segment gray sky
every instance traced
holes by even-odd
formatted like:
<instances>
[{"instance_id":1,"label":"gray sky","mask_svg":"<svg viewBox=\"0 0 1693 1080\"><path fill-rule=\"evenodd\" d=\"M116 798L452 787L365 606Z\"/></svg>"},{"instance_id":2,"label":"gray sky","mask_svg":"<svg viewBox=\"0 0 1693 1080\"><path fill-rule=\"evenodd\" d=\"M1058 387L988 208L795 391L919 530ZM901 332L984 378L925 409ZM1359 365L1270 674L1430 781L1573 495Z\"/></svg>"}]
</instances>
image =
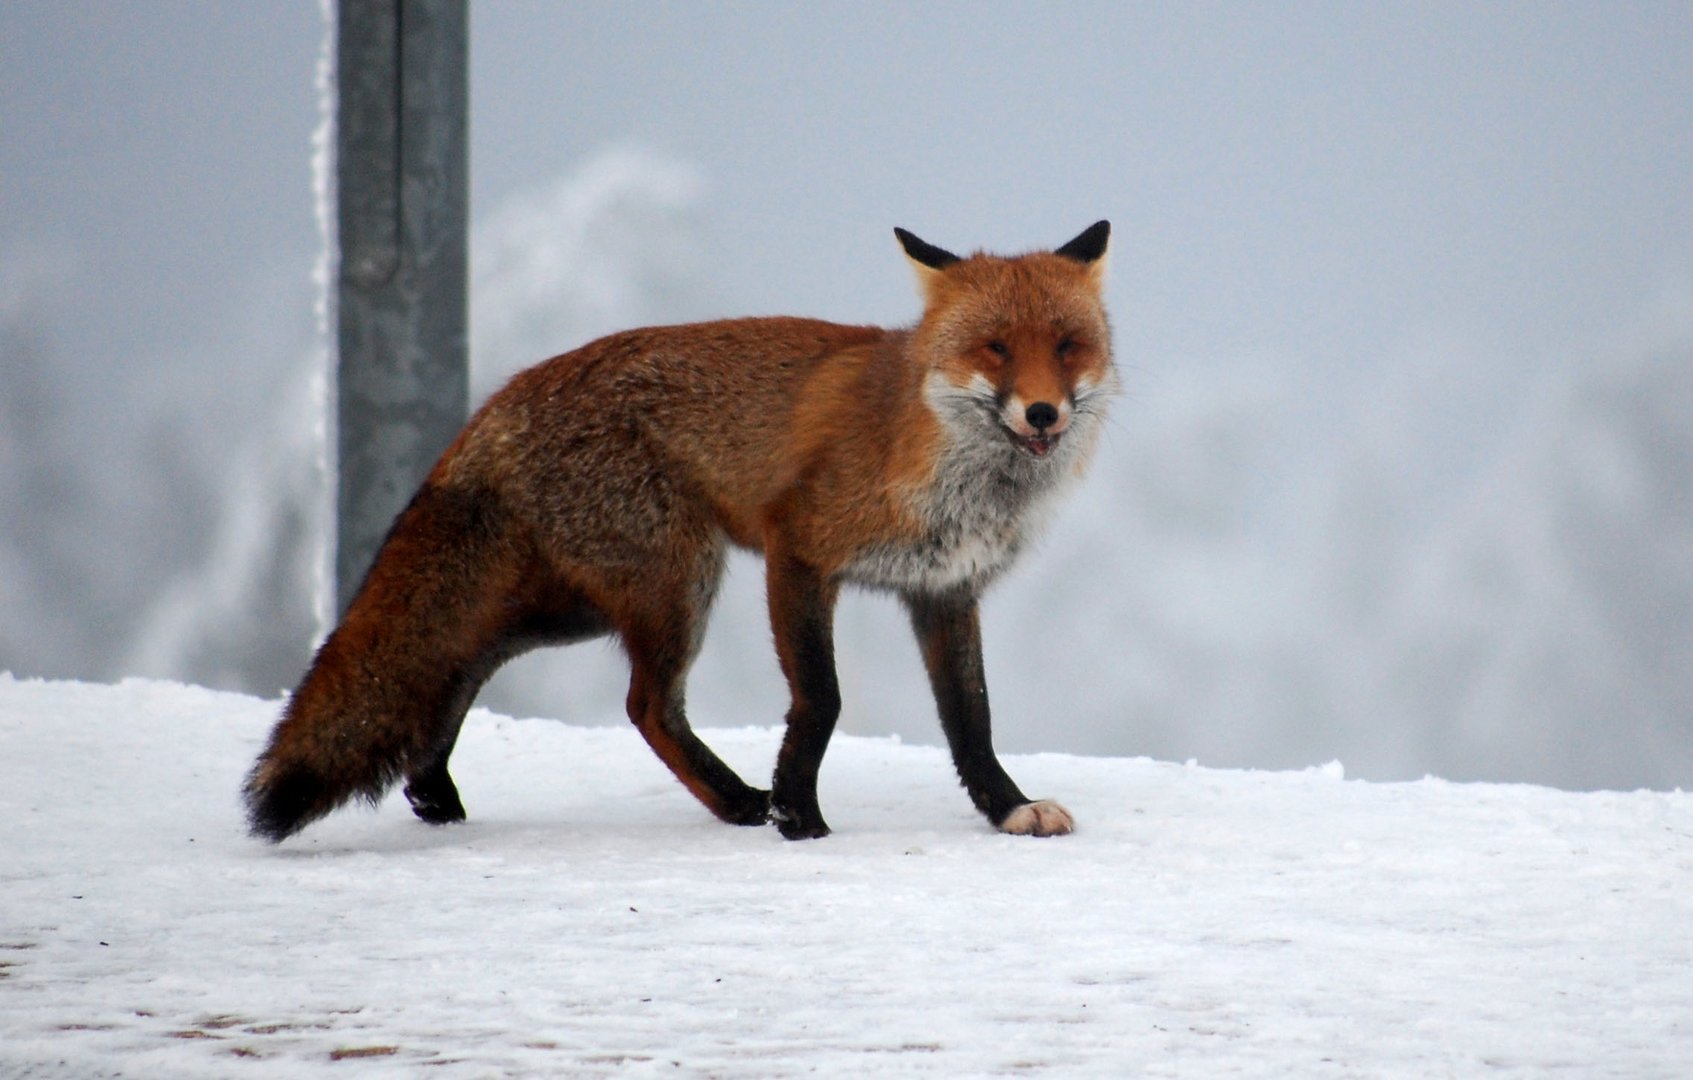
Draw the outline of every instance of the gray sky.
<instances>
[{"instance_id":1,"label":"gray sky","mask_svg":"<svg viewBox=\"0 0 1693 1080\"><path fill-rule=\"evenodd\" d=\"M1100 215L1115 220L1117 303L1124 350L1162 358L1267 351L1350 365L1407 337L1461 330L1509 357L1542 354L1605 335L1668 276L1688 272L1693 226L1693 9L1685 5L1304 4L842 5L600 5L566 18L553 4L482 5L475 20L475 164L479 201L495 199L535 171L562 168L585 149L621 140L655 145L701 163L710 182L724 260L735 306L783 306L845 319L908 317L907 281L887 268L892 223L955 247L1055 244Z\"/></svg>"},{"instance_id":2,"label":"gray sky","mask_svg":"<svg viewBox=\"0 0 1693 1080\"><path fill-rule=\"evenodd\" d=\"M0 239L9 248L22 243L68 260L78 299L57 329L67 347L93 366L120 368L198 343L214 327L242 319L248 295L276 275L308 273L316 240L310 189L309 135L317 120L313 76L322 20L314 4L23 2L0 6Z\"/></svg>"}]
</instances>

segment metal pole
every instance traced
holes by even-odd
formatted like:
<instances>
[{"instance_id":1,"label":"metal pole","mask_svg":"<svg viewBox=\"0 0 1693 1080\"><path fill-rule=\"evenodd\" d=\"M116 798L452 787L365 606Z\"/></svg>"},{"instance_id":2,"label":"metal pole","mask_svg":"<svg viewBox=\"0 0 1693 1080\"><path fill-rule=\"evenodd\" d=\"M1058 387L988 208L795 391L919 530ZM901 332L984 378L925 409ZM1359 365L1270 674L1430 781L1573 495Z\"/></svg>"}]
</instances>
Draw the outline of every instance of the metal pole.
<instances>
[{"instance_id":1,"label":"metal pole","mask_svg":"<svg viewBox=\"0 0 1693 1080\"><path fill-rule=\"evenodd\" d=\"M338 612L345 612L392 521L465 421L468 406L467 277L467 0L340 0L337 21L337 210L339 243L337 361L338 478L335 574Z\"/></svg>"}]
</instances>

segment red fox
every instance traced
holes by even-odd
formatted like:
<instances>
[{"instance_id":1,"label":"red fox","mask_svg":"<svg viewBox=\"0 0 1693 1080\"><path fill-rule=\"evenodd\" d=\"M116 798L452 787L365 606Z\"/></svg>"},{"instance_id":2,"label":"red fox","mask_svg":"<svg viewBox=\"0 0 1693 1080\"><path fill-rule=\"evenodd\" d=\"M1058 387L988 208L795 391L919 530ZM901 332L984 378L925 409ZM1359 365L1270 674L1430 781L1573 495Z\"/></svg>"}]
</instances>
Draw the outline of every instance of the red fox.
<instances>
[{"instance_id":1,"label":"red fox","mask_svg":"<svg viewBox=\"0 0 1693 1080\"><path fill-rule=\"evenodd\" d=\"M1086 465L1116 384L1102 290L1109 224L1102 220L1051 253L959 257L898 228L894 233L917 272L926 306L915 328L892 330L777 316L615 333L519 373L472 417L393 525L344 618L315 656L244 785L251 832L275 843L356 796L374 803L398 779L417 817L434 824L466 816L446 763L477 690L501 663L531 648L617 634L632 666L626 711L641 735L686 788L724 822L775 825L790 840L829 834L816 797L817 775L841 705L833 657L832 616L839 588L849 584L896 592L910 614L957 772L975 806L1001 831L1042 836L1070 833L1073 818L1058 802L1029 800L1003 769L992 748L977 599L1051 515L1053 500ZM763 552L774 644L792 699L770 791L747 785L694 734L684 714L684 687L731 544Z\"/></svg>"}]
</instances>

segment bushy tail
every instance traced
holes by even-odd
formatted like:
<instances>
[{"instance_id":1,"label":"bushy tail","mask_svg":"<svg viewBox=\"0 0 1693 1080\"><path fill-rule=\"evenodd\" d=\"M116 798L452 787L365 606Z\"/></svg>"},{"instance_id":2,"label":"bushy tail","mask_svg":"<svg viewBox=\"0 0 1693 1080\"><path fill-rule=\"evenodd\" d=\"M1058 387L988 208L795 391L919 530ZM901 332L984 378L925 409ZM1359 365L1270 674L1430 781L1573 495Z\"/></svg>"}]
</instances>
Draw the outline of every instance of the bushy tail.
<instances>
[{"instance_id":1,"label":"bushy tail","mask_svg":"<svg viewBox=\"0 0 1693 1080\"><path fill-rule=\"evenodd\" d=\"M428 741L424 732L413 730L429 711L419 707L404 713L373 695L367 697L342 691L347 671L362 666L341 641L332 636L319 653L304 680L289 701L267 747L249 773L244 790L252 834L276 843L356 797L374 804L405 773L418 743Z\"/></svg>"},{"instance_id":2,"label":"bushy tail","mask_svg":"<svg viewBox=\"0 0 1693 1080\"><path fill-rule=\"evenodd\" d=\"M498 637L499 594L486 509L472 498L426 486L398 519L345 618L316 655L243 787L251 833L276 843L356 797L374 804L399 779L444 764L470 701L487 673L488 642Z\"/></svg>"}]
</instances>

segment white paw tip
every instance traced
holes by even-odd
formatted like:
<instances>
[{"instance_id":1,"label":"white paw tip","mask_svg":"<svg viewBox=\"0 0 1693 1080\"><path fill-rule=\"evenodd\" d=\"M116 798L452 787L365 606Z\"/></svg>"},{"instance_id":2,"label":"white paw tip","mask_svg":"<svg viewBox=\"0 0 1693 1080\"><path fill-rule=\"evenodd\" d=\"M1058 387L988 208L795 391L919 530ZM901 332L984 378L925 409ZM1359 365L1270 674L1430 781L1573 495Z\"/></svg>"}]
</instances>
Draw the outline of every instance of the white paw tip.
<instances>
[{"instance_id":1,"label":"white paw tip","mask_svg":"<svg viewBox=\"0 0 1693 1080\"><path fill-rule=\"evenodd\" d=\"M1048 836L1071 834L1074 828L1074 821L1069 811L1055 801L1042 800L1022 805L1010 813L998 826L1002 832L1019 835Z\"/></svg>"}]
</instances>

